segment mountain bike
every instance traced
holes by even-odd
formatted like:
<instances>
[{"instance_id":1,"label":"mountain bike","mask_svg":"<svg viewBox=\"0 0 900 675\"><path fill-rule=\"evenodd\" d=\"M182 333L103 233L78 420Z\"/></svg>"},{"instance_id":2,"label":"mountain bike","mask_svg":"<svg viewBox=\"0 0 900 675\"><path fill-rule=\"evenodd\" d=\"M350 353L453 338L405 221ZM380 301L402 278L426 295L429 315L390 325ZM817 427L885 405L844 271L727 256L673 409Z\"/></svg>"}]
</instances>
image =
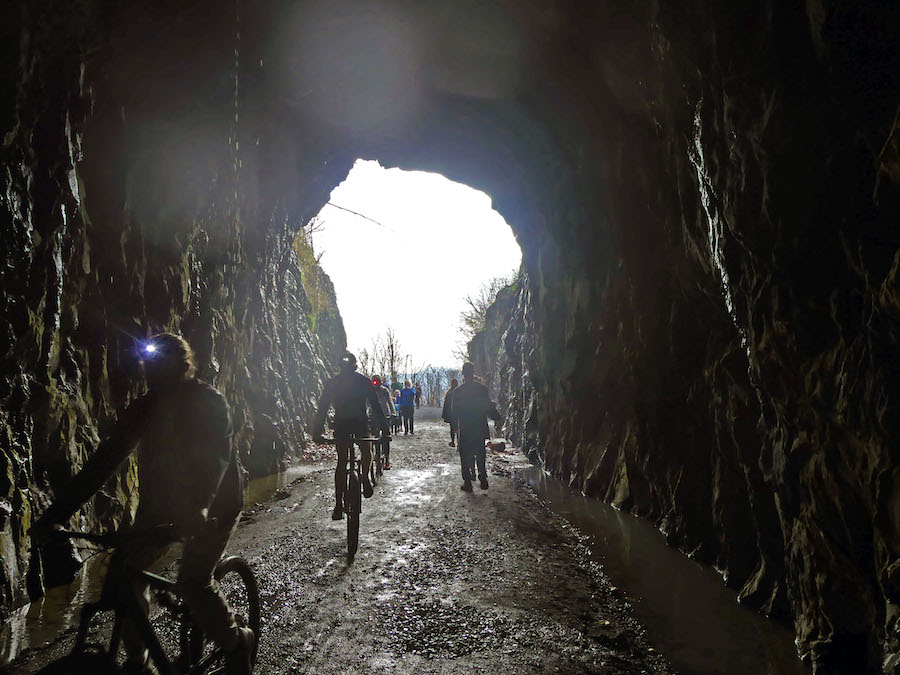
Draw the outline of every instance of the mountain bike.
<instances>
[{"instance_id":1,"label":"mountain bike","mask_svg":"<svg viewBox=\"0 0 900 675\"><path fill-rule=\"evenodd\" d=\"M349 437L349 443L346 478L343 494L343 507L347 522L347 542L348 558L353 559L358 548L359 527L360 519L363 487L361 478L362 474L361 459L356 458L354 450L355 445L366 443L377 443L381 439L373 437L358 437L352 434ZM333 445L337 442L332 437L331 439L323 439L325 443Z\"/></svg>"},{"instance_id":2,"label":"mountain bike","mask_svg":"<svg viewBox=\"0 0 900 675\"><path fill-rule=\"evenodd\" d=\"M116 663L121 642L123 620L130 620L136 628L159 675L198 675L224 672L224 651L204 636L184 601L179 583L143 569L133 569L124 565L116 572L115 587L104 591L99 602L85 604L81 612L80 622L73 650L55 672L94 674L119 672ZM257 581L248 563L238 556L222 557L215 567L214 576L225 594L239 626L251 628L258 640L260 633L260 604ZM52 536L65 540L82 540L106 549L127 545L130 538L147 541L147 534L136 535L106 534L59 530ZM112 635L106 647L87 642L91 621L99 612L114 611ZM136 579L146 583L165 616L151 621L142 605L142 599L135 587ZM153 625L161 620L165 624L162 641ZM157 532L148 536L155 541L158 535L161 543L173 543ZM255 664L257 647L255 645L250 661Z\"/></svg>"}]
</instances>

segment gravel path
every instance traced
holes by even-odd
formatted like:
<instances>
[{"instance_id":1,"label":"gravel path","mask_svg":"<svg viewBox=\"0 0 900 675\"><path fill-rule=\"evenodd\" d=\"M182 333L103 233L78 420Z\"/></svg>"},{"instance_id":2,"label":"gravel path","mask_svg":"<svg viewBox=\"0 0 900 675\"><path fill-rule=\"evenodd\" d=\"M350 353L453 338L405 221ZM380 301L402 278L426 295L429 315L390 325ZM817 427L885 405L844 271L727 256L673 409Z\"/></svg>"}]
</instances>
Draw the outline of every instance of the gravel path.
<instances>
[{"instance_id":1,"label":"gravel path","mask_svg":"<svg viewBox=\"0 0 900 675\"><path fill-rule=\"evenodd\" d=\"M606 673L666 673L671 671L631 617L625 596L611 585L569 526L552 515L515 476L515 468L527 466L525 458L515 452L489 453L490 489L462 492L457 453L447 445L448 433L435 408L418 410L415 436L397 436L392 444L392 470L386 472L373 497L363 502L359 550L353 563L346 562L346 523L330 521L334 477L330 468L305 474L275 494L273 499L248 511L228 550L247 557L258 575L263 602L263 628L257 672L269 675L296 673ZM31 650L10 672L34 672L42 660L41 650Z\"/></svg>"}]
</instances>

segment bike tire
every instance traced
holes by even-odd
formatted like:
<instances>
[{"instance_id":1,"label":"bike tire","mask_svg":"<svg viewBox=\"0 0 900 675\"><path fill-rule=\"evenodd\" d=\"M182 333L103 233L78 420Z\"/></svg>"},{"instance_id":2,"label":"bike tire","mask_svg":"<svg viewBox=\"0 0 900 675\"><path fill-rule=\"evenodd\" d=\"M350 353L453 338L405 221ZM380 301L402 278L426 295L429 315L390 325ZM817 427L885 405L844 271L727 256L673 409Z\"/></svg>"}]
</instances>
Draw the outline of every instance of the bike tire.
<instances>
[{"instance_id":1,"label":"bike tire","mask_svg":"<svg viewBox=\"0 0 900 675\"><path fill-rule=\"evenodd\" d=\"M229 556L220 560L214 571L214 577L229 598L229 603L235 613L238 625L252 630L256 638L250 661L255 667L260 637L260 603L257 580L247 561L238 556ZM204 672L221 660L221 652L216 647L212 653L208 650L211 644L190 615L186 613L181 632L182 656L181 667L186 672ZM231 600L236 595L243 600L242 606L236 608ZM208 664L201 670L197 669L200 662L205 660Z\"/></svg>"},{"instance_id":2,"label":"bike tire","mask_svg":"<svg viewBox=\"0 0 900 675\"><path fill-rule=\"evenodd\" d=\"M361 489L359 477L354 470L349 474L347 489L345 493L345 506L347 521L347 537L348 557L353 558L358 549L359 521L361 510Z\"/></svg>"}]
</instances>

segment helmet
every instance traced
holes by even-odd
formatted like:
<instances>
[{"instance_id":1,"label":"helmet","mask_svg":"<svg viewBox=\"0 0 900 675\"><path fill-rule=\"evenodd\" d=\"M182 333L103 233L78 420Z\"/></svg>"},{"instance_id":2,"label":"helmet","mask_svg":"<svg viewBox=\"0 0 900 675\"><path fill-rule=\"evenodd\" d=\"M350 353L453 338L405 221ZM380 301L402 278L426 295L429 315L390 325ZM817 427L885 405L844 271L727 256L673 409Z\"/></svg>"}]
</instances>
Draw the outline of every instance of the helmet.
<instances>
[{"instance_id":1,"label":"helmet","mask_svg":"<svg viewBox=\"0 0 900 675\"><path fill-rule=\"evenodd\" d=\"M355 356L350 352L348 351L343 353L340 359L340 370L343 372L351 372L357 370L357 361Z\"/></svg>"}]
</instances>

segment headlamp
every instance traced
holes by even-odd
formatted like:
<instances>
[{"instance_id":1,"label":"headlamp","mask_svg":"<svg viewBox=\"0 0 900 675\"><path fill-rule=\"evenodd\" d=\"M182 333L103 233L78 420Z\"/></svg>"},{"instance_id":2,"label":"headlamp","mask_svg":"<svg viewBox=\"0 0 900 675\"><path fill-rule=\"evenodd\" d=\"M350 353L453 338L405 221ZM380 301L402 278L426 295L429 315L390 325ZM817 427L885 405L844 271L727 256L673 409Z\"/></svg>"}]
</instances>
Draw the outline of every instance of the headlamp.
<instances>
[{"instance_id":1,"label":"headlamp","mask_svg":"<svg viewBox=\"0 0 900 675\"><path fill-rule=\"evenodd\" d=\"M152 343L145 343L142 348L143 353L147 356L152 356L154 355L159 351L156 345Z\"/></svg>"}]
</instances>

